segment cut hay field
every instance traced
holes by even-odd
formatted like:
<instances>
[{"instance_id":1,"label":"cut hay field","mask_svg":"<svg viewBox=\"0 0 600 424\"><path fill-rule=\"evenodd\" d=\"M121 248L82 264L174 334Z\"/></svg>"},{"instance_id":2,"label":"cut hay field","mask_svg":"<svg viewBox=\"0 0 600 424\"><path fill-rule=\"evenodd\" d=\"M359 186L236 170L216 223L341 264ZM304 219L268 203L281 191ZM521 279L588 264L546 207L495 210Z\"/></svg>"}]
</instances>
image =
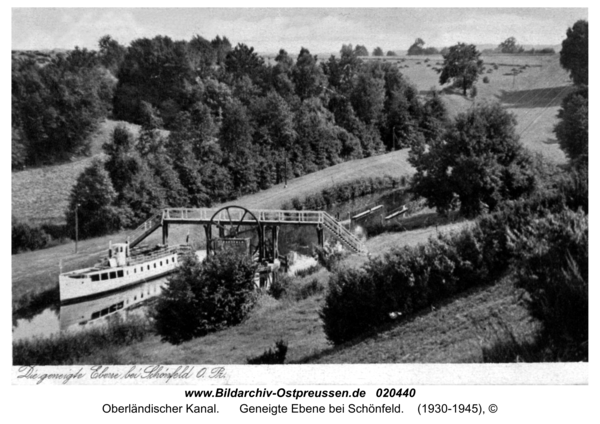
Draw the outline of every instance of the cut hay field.
<instances>
[{"instance_id":1,"label":"cut hay field","mask_svg":"<svg viewBox=\"0 0 600 424\"><path fill-rule=\"evenodd\" d=\"M563 163L566 159L552 131L554 126L562 98L570 91L572 85L567 72L559 65L559 55L544 56L512 55L482 55L486 69L477 82L477 95L474 102L499 102L515 115L518 123L517 130L523 144L528 148L557 163ZM403 74L416 86L422 95L426 95L433 89L440 91L439 75L433 68L440 68L444 60L440 55L419 57L411 56L397 57L395 61ZM455 115L468 109L473 105L473 100L467 99L458 93L444 93L443 98L451 115ZM514 68L521 72L515 76L511 73ZM489 83L482 82L484 77L489 78ZM494 63L499 69L494 69Z\"/></svg>"}]
</instances>

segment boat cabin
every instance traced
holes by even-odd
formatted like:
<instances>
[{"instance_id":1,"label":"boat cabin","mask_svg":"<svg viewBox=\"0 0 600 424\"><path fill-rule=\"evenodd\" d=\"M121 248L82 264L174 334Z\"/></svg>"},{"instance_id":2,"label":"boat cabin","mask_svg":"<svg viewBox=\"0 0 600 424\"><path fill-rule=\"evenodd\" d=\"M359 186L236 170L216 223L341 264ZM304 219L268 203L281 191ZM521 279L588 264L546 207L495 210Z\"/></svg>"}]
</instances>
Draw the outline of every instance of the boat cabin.
<instances>
[{"instance_id":1,"label":"boat cabin","mask_svg":"<svg viewBox=\"0 0 600 424\"><path fill-rule=\"evenodd\" d=\"M110 244L108 254L108 260L111 267L121 267L127 265L127 259L130 255L129 247L128 243L115 243L114 245Z\"/></svg>"}]
</instances>

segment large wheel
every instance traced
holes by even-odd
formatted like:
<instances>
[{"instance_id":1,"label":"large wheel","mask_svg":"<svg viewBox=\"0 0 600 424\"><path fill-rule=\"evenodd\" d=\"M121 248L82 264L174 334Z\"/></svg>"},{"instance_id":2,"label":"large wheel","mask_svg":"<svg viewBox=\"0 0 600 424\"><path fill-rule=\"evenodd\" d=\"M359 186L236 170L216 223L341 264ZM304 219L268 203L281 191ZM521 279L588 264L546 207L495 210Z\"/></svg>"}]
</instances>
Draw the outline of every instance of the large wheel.
<instances>
[{"instance_id":1,"label":"large wheel","mask_svg":"<svg viewBox=\"0 0 600 424\"><path fill-rule=\"evenodd\" d=\"M227 243L227 240L231 241L236 240L250 240L250 247L248 253L253 257L258 257L259 261L263 259L263 246L264 244L262 226L260 222L252 212L245 208L240 206L226 206L215 212L211 218L208 228L217 227L218 231L218 235L213 238L211 230L207 242L207 253L210 254L215 252L214 246Z\"/></svg>"}]
</instances>

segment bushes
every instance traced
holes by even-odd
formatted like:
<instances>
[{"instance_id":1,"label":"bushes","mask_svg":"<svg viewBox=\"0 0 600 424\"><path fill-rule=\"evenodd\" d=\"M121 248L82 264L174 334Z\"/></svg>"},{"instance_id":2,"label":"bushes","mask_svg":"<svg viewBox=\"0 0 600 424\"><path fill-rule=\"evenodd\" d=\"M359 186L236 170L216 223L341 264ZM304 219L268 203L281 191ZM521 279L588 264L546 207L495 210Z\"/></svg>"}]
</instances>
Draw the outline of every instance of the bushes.
<instances>
[{"instance_id":1,"label":"bushes","mask_svg":"<svg viewBox=\"0 0 600 424\"><path fill-rule=\"evenodd\" d=\"M288 347L286 342L282 340L278 340L275 345L274 349L270 348L260 355L255 357L251 357L247 359L247 363L256 365L261 364L283 364L286 356Z\"/></svg>"},{"instance_id":2,"label":"bushes","mask_svg":"<svg viewBox=\"0 0 600 424\"><path fill-rule=\"evenodd\" d=\"M12 222L12 229L11 233L12 239L12 254L30 250L35 250L43 248L50 242L51 238L45 231L38 227L34 227L22 222L18 222L13 217Z\"/></svg>"},{"instance_id":3,"label":"bushes","mask_svg":"<svg viewBox=\"0 0 600 424\"><path fill-rule=\"evenodd\" d=\"M255 304L256 294L253 279L255 271L255 265L247 255L237 254L231 251L225 251L210 257L200 264L194 255L187 257L177 271L170 279L166 287L156 303L154 315L156 323L156 330L163 340L175 344L216 331L225 327L240 323L247 315Z\"/></svg>"},{"instance_id":4,"label":"bushes","mask_svg":"<svg viewBox=\"0 0 600 424\"><path fill-rule=\"evenodd\" d=\"M11 226L12 246L12 254L16 254L21 252L45 248L58 243L63 240L68 238L68 233L66 225L45 224L38 226L33 226L26 223L20 222L13 217Z\"/></svg>"},{"instance_id":5,"label":"bushes","mask_svg":"<svg viewBox=\"0 0 600 424\"><path fill-rule=\"evenodd\" d=\"M269 288L268 294L277 300L284 299L294 301L300 301L323 292L325 288L324 284L317 278L313 278L307 283L303 284L300 278L296 277L296 278L285 275L280 275L278 278Z\"/></svg>"},{"instance_id":6,"label":"bushes","mask_svg":"<svg viewBox=\"0 0 600 424\"><path fill-rule=\"evenodd\" d=\"M364 269L346 269L340 271L332 276L329 282L329 287L324 306L320 312L320 316L323 322L324 331L328 339L335 344L340 344L377 327L383 323L385 319L384 315L386 311L381 307L377 294L377 284Z\"/></svg>"},{"instance_id":7,"label":"bushes","mask_svg":"<svg viewBox=\"0 0 600 424\"><path fill-rule=\"evenodd\" d=\"M344 257L348 255L346 251L337 248L337 245L332 245L327 242L325 242L323 246L314 246L314 256L316 257L319 264L324 267L330 272L335 271L339 263Z\"/></svg>"},{"instance_id":8,"label":"bushes","mask_svg":"<svg viewBox=\"0 0 600 424\"><path fill-rule=\"evenodd\" d=\"M327 338L336 344L347 341L388 321L390 313L409 314L462 291L492 282L506 272L514 258L524 255L509 239L508 228L520 232L546 208L539 208L540 198L508 204L500 211L480 219L476 226L451 235L441 235L422 245L393 250L382 257L371 261L358 271L340 271L331 278L330 287L322 313Z\"/></svg>"},{"instance_id":9,"label":"bushes","mask_svg":"<svg viewBox=\"0 0 600 424\"><path fill-rule=\"evenodd\" d=\"M458 292L481 284L487 281L488 273L485 264L483 247L480 239L484 235L477 228L465 230L461 233L432 239L426 244L415 247L406 247L390 251L382 257L371 261L360 269L341 270L331 278L325 304L321 312L325 331L329 340L336 344L345 342L365 332L370 331L390 320L390 314L407 315L448 297Z\"/></svg>"},{"instance_id":10,"label":"bushes","mask_svg":"<svg viewBox=\"0 0 600 424\"><path fill-rule=\"evenodd\" d=\"M351 181L338 184L323 190L319 193L313 194L306 197L304 199L294 198L288 203L286 202L281 208L285 210L291 209L296 210L321 210L333 205L351 200L356 198L405 185L408 179L404 176L397 178L386 175L382 177L359 178Z\"/></svg>"},{"instance_id":11,"label":"bushes","mask_svg":"<svg viewBox=\"0 0 600 424\"><path fill-rule=\"evenodd\" d=\"M382 257L371 261L358 270L341 270L331 277L325 304L321 312L327 338L335 344L343 343L363 333L374 329L396 316L409 314L470 288L492 283L508 271L513 269L517 287L525 289L529 295L527 303L533 317L541 321L542 331L534 344L542 359L578 361L588 359L588 253L587 184L579 169L575 169L527 199L506 203L496 212L480 219L475 226L453 235L441 235L423 245L393 250Z\"/></svg>"},{"instance_id":12,"label":"bushes","mask_svg":"<svg viewBox=\"0 0 600 424\"><path fill-rule=\"evenodd\" d=\"M126 322L117 318L110 321L108 326L77 333L64 333L58 336L43 339L21 340L13 343L13 365L67 365L75 363L79 360L102 349L109 347L127 345L144 339L148 333L149 327L148 321L140 318L129 318Z\"/></svg>"},{"instance_id":13,"label":"bushes","mask_svg":"<svg viewBox=\"0 0 600 424\"><path fill-rule=\"evenodd\" d=\"M588 218L583 211L574 212L567 210L557 214L551 214L542 219L534 221L521 232L512 237L519 260L517 264L517 286L526 290L529 295L527 305L532 315L542 323L541 339L554 353L554 360L579 361L588 359Z\"/></svg>"}]
</instances>

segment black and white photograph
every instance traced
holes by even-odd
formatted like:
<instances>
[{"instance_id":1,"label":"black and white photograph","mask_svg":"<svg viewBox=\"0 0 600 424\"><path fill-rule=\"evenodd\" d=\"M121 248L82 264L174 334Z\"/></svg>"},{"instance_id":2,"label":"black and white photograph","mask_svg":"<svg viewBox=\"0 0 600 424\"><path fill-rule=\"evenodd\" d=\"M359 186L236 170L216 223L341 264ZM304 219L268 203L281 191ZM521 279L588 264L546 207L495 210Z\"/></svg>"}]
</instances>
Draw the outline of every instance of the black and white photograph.
<instances>
[{"instance_id":1,"label":"black and white photograph","mask_svg":"<svg viewBox=\"0 0 600 424\"><path fill-rule=\"evenodd\" d=\"M473 7L305 7L172 7L164 2L158 7L13 7L11 11L11 271L12 373L13 385L45 383L65 370L73 374L53 384L123 384L123 379L138 379L134 384L177 383L175 379L223 378L229 384L273 383L350 384L359 381L349 370L379 370L370 384L390 384L404 365L447 367L448 375L423 376L423 384L588 384L589 343L588 134L588 7L477 8ZM541 372L528 379L529 368L566 365ZM465 374L459 366L470 365L475 371Z\"/></svg>"}]
</instances>

